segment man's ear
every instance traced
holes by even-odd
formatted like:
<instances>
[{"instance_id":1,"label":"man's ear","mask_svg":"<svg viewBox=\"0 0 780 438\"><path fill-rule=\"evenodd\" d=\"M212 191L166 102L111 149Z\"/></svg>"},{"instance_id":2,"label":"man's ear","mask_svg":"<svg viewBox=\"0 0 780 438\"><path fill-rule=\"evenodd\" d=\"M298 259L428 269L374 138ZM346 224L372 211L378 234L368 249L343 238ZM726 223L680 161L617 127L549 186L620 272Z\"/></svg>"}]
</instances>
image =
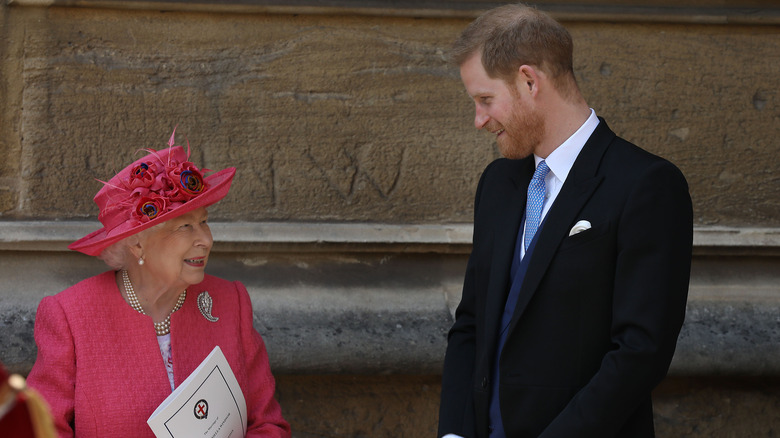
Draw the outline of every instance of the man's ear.
<instances>
[{"instance_id":1,"label":"man's ear","mask_svg":"<svg viewBox=\"0 0 780 438\"><path fill-rule=\"evenodd\" d=\"M526 64L519 67L516 79L516 85L520 91L521 90L533 96L535 96L538 91L540 75L540 71L534 67Z\"/></svg>"}]
</instances>

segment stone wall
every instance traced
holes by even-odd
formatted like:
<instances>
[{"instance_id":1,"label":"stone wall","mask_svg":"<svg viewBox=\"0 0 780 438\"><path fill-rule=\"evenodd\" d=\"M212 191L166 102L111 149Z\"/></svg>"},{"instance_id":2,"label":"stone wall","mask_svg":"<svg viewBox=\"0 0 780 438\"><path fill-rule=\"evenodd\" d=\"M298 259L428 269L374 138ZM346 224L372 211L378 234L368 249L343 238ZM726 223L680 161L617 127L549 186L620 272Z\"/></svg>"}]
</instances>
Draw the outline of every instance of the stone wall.
<instances>
[{"instance_id":1,"label":"stone wall","mask_svg":"<svg viewBox=\"0 0 780 438\"><path fill-rule=\"evenodd\" d=\"M487 2L434 2L342 1L323 8L320 2L231 1L222 4L176 2L48 1L17 0L0 6L0 301L0 357L13 371L28 373L36 355L32 334L35 308L40 299L105 268L101 262L66 250L67 243L98 227L92 198L100 183L134 158L139 148L163 148L174 126L180 143L191 142L195 161L211 169L239 167L231 193L211 211L216 244L209 272L245 282L253 299L258 327L267 342L279 388L278 396L298 438L434 436L441 361L469 247L473 192L483 167L498 155L491 139L473 128L473 108L445 54L453 38ZM547 7L566 24L574 37L576 77L590 105L622 136L677 163L689 180L695 211L695 250L688 315L669 378L655 391L656 421L659 437L774 436L780 428L776 414L780 400L780 268L780 141L779 9L758 2L666 1L646 9L629 0L550 3Z\"/></svg>"},{"instance_id":2,"label":"stone wall","mask_svg":"<svg viewBox=\"0 0 780 438\"><path fill-rule=\"evenodd\" d=\"M497 155L490 140L472 127L472 108L454 68L445 63L445 53L454 36L469 22L463 19L336 15L273 15L14 6L3 8L3 100L0 151L7 158L0 168L0 213L4 219L94 219L96 210L90 199L101 184L93 178L108 178L141 148L164 146L175 125L181 142L190 139L198 161L213 169L240 164L234 192L215 211L216 219L235 221L360 221L402 223L469 222L473 189L482 168ZM780 212L776 171L780 52L775 49L779 26L567 21L576 43L575 71L587 100L615 131L637 144L678 164L690 180L698 225L779 226Z\"/></svg>"}]
</instances>

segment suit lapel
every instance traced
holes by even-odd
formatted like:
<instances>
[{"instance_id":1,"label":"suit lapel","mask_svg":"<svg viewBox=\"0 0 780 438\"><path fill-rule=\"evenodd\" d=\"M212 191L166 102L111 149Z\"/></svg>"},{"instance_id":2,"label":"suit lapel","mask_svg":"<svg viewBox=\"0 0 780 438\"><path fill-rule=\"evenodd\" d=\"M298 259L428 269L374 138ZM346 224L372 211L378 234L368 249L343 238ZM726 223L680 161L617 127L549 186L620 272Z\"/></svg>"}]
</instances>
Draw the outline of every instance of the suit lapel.
<instances>
[{"instance_id":1,"label":"suit lapel","mask_svg":"<svg viewBox=\"0 0 780 438\"><path fill-rule=\"evenodd\" d=\"M532 157L521 160L513 161L505 174L501 176L503 180L497 191L510 194L495 212L491 212L492 246L491 263L485 310L486 321L496 322L494 327L486 327L487 345L494 345L497 338L497 327L500 322L509 289L509 281L510 273L517 235L525 209L527 188L532 176L534 167Z\"/></svg>"},{"instance_id":2,"label":"suit lapel","mask_svg":"<svg viewBox=\"0 0 780 438\"><path fill-rule=\"evenodd\" d=\"M579 154L563 186L546 217L544 224L539 233L535 249L529 261L528 271L521 287L517 305L509 329L511 333L537 289L563 239L568 236L569 228L603 179L598 173L599 166L604 153L615 135L601 118L600 123Z\"/></svg>"}]
</instances>

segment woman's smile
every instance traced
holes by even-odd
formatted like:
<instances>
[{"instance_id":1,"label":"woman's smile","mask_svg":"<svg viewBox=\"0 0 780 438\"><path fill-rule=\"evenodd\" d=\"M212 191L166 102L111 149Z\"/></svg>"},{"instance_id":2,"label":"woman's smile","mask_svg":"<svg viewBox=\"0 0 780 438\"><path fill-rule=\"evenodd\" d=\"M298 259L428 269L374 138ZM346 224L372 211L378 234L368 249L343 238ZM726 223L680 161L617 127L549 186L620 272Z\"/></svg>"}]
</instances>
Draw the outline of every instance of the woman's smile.
<instances>
[{"instance_id":1,"label":"woman's smile","mask_svg":"<svg viewBox=\"0 0 780 438\"><path fill-rule=\"evenodd\" d=\"M195 258L185 259L184 262L188 265L196 267L203 267L205 266L206 258L204 257L199 257Z\"/></svg>"}]
</instances>

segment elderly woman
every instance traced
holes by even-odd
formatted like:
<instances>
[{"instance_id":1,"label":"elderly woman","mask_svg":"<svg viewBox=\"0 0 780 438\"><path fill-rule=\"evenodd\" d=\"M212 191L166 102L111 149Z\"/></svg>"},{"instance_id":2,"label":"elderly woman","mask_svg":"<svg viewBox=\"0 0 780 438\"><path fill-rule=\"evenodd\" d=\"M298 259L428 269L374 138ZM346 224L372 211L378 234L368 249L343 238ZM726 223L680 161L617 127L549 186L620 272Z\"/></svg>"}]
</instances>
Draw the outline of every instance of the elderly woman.
<instances>
[{"instance_id":1,"label":"elderly woman","mask_svg":"<svg viewBox=\"0 0 780 438\"><path fill-rule=\"evenodd\" d=\"M226 196L236 170L230 167L204 178L182 147L173 145L173 134L166 149L154 151L133 163L106 182L94 198L103 227L68 246L72 249L101 258L114 269L80 282L62 292L41 300L34 326L39 355L27 381L48 401L60 437L154 437L146 421L159 404L202 362L215 346L221 347L247 401L247 437L290 437L290 428L274 398L275 385L263 340L253 326L253 310L247 290L241 283L223 280L204 273L213 242L208 223L208 207Z\"/></svg>"}]
</instances>

